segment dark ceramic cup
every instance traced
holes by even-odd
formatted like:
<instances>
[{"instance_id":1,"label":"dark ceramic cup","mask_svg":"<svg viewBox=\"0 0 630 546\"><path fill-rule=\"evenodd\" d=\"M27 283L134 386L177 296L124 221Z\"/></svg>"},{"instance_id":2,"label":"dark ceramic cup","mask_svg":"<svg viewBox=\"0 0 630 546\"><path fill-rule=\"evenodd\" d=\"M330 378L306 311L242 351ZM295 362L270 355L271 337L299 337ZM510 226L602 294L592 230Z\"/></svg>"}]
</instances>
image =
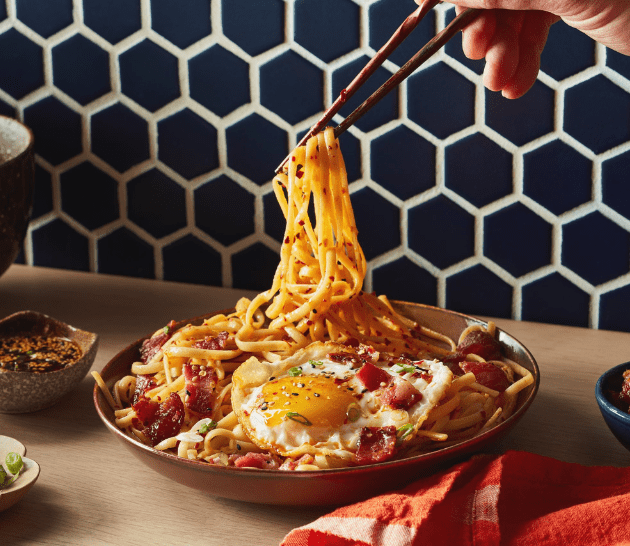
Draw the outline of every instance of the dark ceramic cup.
<instances>
[{"instance_id":1,"label":"dark ceramic cup","mask_svg":"<svg viewBox=\"0 0 630 546\"><path fill-rule=\"evenodd\" d=\"M20 251L26 232L31 213L34 183L34 158L33 151L34 139L31 130L15 119L0 116L0 275L2 275L14 261Z\"/></svg>"}]
</instances>

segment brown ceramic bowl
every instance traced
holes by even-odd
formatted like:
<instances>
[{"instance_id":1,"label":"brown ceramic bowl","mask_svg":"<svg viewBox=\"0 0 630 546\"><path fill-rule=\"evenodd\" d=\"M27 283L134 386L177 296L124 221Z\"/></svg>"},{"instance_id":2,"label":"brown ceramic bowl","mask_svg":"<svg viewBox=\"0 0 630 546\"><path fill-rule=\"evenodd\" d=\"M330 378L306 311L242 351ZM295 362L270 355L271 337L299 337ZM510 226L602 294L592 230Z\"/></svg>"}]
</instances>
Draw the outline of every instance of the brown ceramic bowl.
<instances>
[{"instance_id":1,"label":"brown ceramic bowl","mask_svg":"<svg viewBox=\"0 0 630 546\"><path fill-rule=\"evenodd\" d=\"M0 337L11 337L21 335L47 335L67 338L78 344L82 352L82 357L76 362L59 370L42 373L35 373L27 371L0 371L0 413L22 413L40 410L52 406L71 390L85 377L95 358L98 345L98 335L81 330L43 314L32 311L21 311L0 320Z\"/></svg>"},{"instance_id":2,"label":"brown ceramic bowl","mask_svg":"<svg viewBox=\"0 0 630 546\"><path fill-rule=\"evenodd\" d=\"M351 503L388 490L399 488L424 475L436 472L457 460L483 449L510 430L522 416L533 400L539 386L539 370L533 356L522 344L505 332L499 331L498 338L503 345L506 356L531 371L536 381L520 394L515 412L501 424L487 432L460 444L433 452L405 459L351 468L302 472L214 466L203 462L182 459L168 453L157 451L125 435L115 424L113 412L98 387L94 386L94 401L98 414L108 429L133 455L158 472L184 485L204 491L214 496L243 501L294 506L337 505ZM393 302L400 312L420 323L457 339L459 335L468 325L486 323L473 317L420 304ZM137 360L142 338L124 349L105 366L101 373L103 379L110 389L117 379L129 373L132 362ZM207 316L180 322L177 328L190 322L199 324Z\"/></svg>"},{"instance_id":3,"label":"brown ceramic bowl","mask_svg":"<svg viewBox=\"0 0 630 546\"><path fill-rule=\"evenodd\" d=\"M13 263L19 252L25 236L30 216L32 204L34 183L34 165L33 152L34 140L32 132L17 120L0 115L0 276Z\"/></svg>"}]
</instances>

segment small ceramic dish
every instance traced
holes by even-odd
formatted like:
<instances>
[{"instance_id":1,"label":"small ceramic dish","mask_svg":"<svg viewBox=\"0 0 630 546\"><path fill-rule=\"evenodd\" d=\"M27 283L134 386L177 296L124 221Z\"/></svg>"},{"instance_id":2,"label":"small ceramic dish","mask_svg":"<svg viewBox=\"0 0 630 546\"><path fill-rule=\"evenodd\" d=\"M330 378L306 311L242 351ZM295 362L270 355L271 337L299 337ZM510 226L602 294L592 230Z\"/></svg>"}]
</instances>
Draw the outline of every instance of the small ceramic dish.
<instances>
[{"instance_id":1,"label":"small ceramic dish","mask_svg":"<svg viewBox=\"0 0 630 546\"><path fill-rule=\"evenodd\" d=\"M616 366L605 372L597 381L595 391L595 396L602 415L608 427L616 438L624 447L630 451L630 415L615 406L611 400L610 392L620 392L623 381L622 375L624 371L630 369L630 361Z\"/></svg>"},{"instance_id":2,"label":"small ceramic dish","mask_svg":"<svg viewBox=\"0 0 630 546\"><path fill-rule=\"evenodd\" d=\"M0 436L0 463L3 463L8 453L13 452L21 454L24 466L18 478L9 486L5 488L0 488L0 512L5 510L17 503L29 491L36 481L40 472L40 466L34 461L25 457L26 449L24 445L18 441L12 438L4 436Z\"/></svg>"},{"instance_id":3,"label":"small ceramic dish","mask_svg":"<svg viewBox=\"0 0 630 546\"><path fill-rule=\"evenodd\" d=\"M43 314L32 311L21 311L0 320L0 338L28 335L54 336L68 339L76 343L81 350L82 355L79 360L59 370L42 373L35 373L28 371L10 371L0 370L0 413L21 413L37 411L51 406L77 385L87 374L95 358L98 345L98 335L81 330Z\"/></svg>"}]
</instances>

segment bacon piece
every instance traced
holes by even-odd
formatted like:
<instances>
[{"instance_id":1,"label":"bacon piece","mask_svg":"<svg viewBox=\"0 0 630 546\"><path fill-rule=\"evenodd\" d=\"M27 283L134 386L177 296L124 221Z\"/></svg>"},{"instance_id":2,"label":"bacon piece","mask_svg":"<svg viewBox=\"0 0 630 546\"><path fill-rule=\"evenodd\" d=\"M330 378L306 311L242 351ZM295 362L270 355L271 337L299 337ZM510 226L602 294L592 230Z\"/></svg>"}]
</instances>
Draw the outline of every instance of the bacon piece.
<instances>
[{"instance_id":1,"label":"bacon piece","mask_svg":"<svg viewBox=\"0 0 630 546\"><path fill-rule=\"evenodd\" d=\"M142 399L145 393L149 390L153 388L157 385L152 376L148 375L137 375L136 378L136 384L134 393L132 401L132 405L136 405L138 401Z\"/></svg>"},{"instance_id":2,"label":"bacon piece","mask_svg":"<svg viewBox=\"0 0 630 546\"><path fill-rule=\"evenodd\" d=\"M225 349L227 341L229 336L228 332L224 331L219 333L216 337L212 337L208 336L202 340L195 343L192 347L205 349L210 350L221 350Z\"/></svg>"},{"instance_id":3,"label":"bacon piece","mask_svg":"<svg viewBox=\"0 0 630 546\"><path fill-rule=\"evenodd\" d=\"M173 436L177 435L180 431L184 421L185 409L180 397L177 393L172 393L168 399L161 403L156 402L143 397L133 407L137 417L145 427L143 431L153 446L164 440Z\"/></svg>"},{"instance_id":4,"label":"bacon piece","mask_svg":"<svg viewBox=\"0 0 630 546\"><path fill-rule=\"evenodd\" d=\"M304 454L298 459L286 458L279 468L281 470L289 470L291 471L296 469L298 465L305 464L312 464L314 461L314 457L309 454Z\"/></svg>"},{"instance_id":5,"label":"bacon piece","mask_svg":"<svg viewBox=\"0 0 630 546\"><path fill-rule=\"evenodd\" d=\"M497 366L489 362L471 362L465 361L460 364L460 366L465 373L472 372L475 376L476 382L486 387L497 391L502 392L511 384L505 373Z\"/></svg>"},{"instance_id":6,"label":"bacon piece","mask_svg":"<svg viewBox=\"0 0 630 546\"><path fill-rule=\"evenodd\" d=\"M474 354L479 356L486 360L498 360L502 358L501 346L497 339L489 333L483 330L473 330L467 335L457 347L457 352L463 355Z\"/></svg>"},{"instance_id":7,"label":"bacon piece","mask_svg":"<svg viewBox=\"0 0 630 546\"><path fill-rule=\"evenodd\" d=\"M397 437L396 436L396 428L393 426L385 427L363 427L360 434L357 451L355 455L355 461L360 465L376 463L385 461L393 457L395 450Z\"/></svg>"},{"instance_id":8,"label":"bacon piece","mask_svg":"<svg viewBox=\"0 0 630 546\"><path fill-rule=\"evenodd\" d=\"M408 381L403 379L399 379L391 382L380 396L380 400L385 404L389 405L393 409L407 409L409 408L422 399L422 393Z\"/></svg>"},{"instance_id":9,"label":"bacon piece","mask_svg":"<svg viewBox=\"0 0 630 546\"><path fill-rule=\"evenodd\" d=\"M217 382L217 376L216 372L212 367L195 365L187 363L183 365L183 372L185 379L185 388L187 396L185 400L185 404L189 409L206 417L211 416L215 399L215 390Z\"/></svg>"},{"instance_id":10,"label":"bacon piece","mask_svg":"<svg viewBox=\"0 0 630 546\"><path fill-rule=\"evenodd\" d=\"M234 466L241 468L246 467L250 467L262 469L278 469L280 465L277 459L273 456L271 454L250 452L235 459Z\"/></svg>"},{"instance_id":11,"label":"bacon piece","mask_svg":"<svg viewBox=\"0 0 630 546\"><path fill-rule=\"evenodd\" d=\"M353 369L358 368L362 366L366 363L371 363L371 359L367 356L361 355L354 353L332 353L328 355L329 359L334 362L344 364L351 364Z\"/></svg>"},{"instance_id":12,"label":"bacon piece","mask_svg":"<svg viewBox=\"0 0 630 546\"><path fill-rule=\"evenodd\" d=\"M142 362L147 363L161 348L172 335L173 330L175 326L175 321L171 320L165 328L165 329L156 334L143 342L140 351L141 358Z\"/></svg>"},{"instance_id":13,"label":"bacon piece","mask_svg":"<svg viewBox=\"0 0 630 546\"><path fill-rule=\"evenodd\" d=\"M369 391L374 391L388 385L394 378L384 370L368 362L366 362L356 374L357 379L361 381Z\"/></svg>"}]
</instances>

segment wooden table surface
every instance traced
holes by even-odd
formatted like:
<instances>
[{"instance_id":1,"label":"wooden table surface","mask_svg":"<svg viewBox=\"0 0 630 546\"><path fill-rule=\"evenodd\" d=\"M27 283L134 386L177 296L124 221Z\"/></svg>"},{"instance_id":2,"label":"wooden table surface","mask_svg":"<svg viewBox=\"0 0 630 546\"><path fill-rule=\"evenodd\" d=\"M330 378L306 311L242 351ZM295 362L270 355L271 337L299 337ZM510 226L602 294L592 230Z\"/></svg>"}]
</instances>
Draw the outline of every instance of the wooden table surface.
<instances>
[{"instance_id":1,"label":"wooden table surface","mask_svg":"<svg viewBox=\"0 0 630 546\"><path fill-rule=\"evenodd\" d=\"M0 434L19 439L27 448L27 455L42 466L38 482L20 503L0 514L0 545L99 545L144 544L167 545L189 544L249 546L278 544L290 529L312 521L330 510L323 508L274 507L215 498L185 487L151 470L128 453L100 422L92 402L93 380L89 374L78 387L50 409L30 414L0 415ZM540 392L519 424L494 448L499 451L518 449L587 465L628 466L630 454L621 447L604 425L594 397L594 384L601 373L612 366L630 360L630 334L497 319L497 324L529 348L539 364L541 376ZM92 369L100 371L112 356L131 342L166 324L171 319L187 319L215 310L232 307L244 291L15 265L0 278L0 318L24 309L39 311L100 335L100 347Z\"/></svg>"}]
</instances>

